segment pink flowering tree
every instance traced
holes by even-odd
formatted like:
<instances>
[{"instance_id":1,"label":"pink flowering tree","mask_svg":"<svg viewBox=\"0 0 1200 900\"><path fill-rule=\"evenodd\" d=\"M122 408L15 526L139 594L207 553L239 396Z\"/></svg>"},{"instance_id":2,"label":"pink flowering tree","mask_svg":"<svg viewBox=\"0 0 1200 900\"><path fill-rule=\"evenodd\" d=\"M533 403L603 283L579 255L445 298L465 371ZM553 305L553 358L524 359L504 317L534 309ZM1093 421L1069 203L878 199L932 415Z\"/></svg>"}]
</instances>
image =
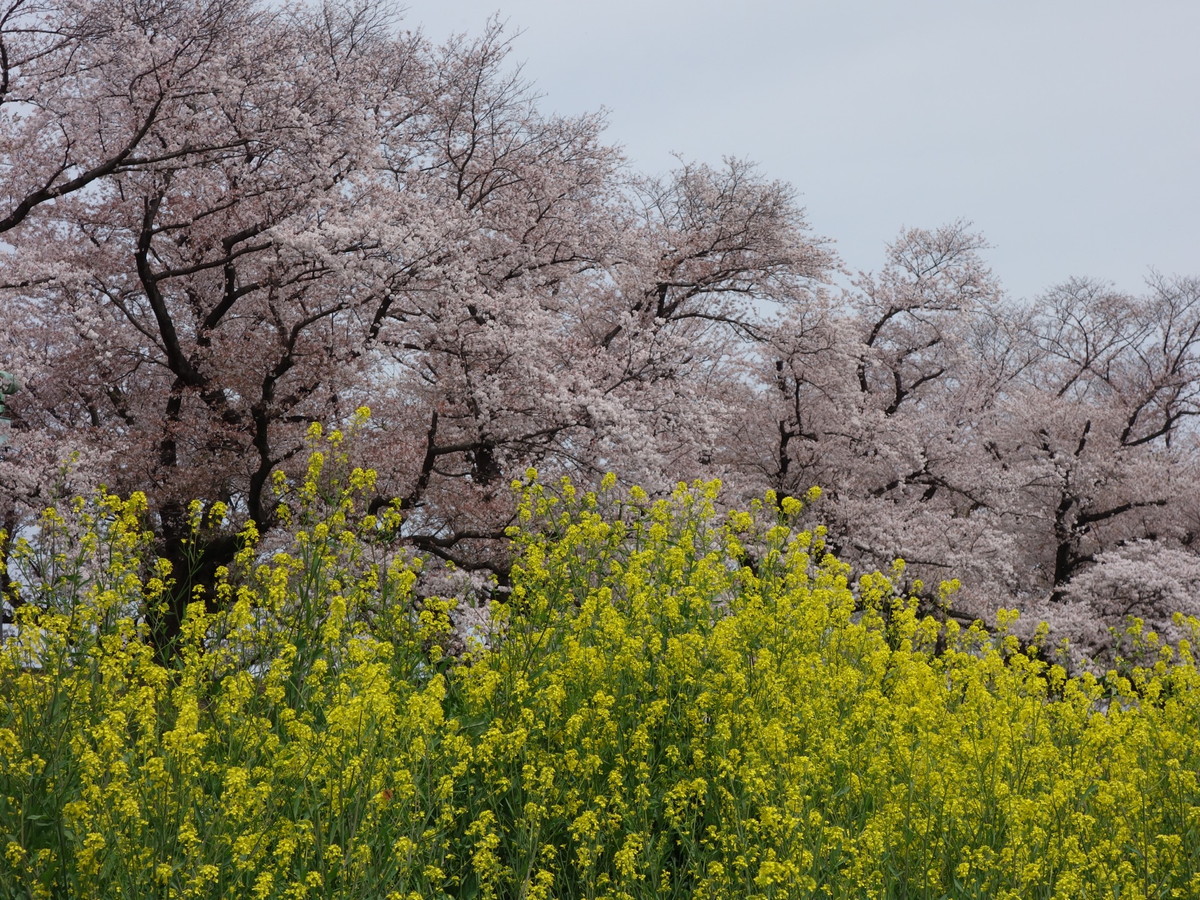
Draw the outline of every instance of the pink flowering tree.
<instances>
[{"instance_id":1,"label":"pink flowering tree","mask_svg":"<svg viewBox=\"0 0 1200 900\"><path fill-rule=\"evenodd\" d=\"M1029 632L1041 617L1078 642L1080 655L1103 655L1125 616L1138 616L1169 633L1172 612L1194 613L1197 517L1195 489L1197 393L1200 389L1200 292L1194 279L1153 278L1142 297L1125 296L1083 279L1059 286L1030 305L1010 302L981 261L982 240L959 223L936 230L908 230L889 249L887 265L839 295L818 292L805 304L790 308L775 323L759 357L750 415L733 424L725 456L747 494L771 488L785 496L819 484L826 494L813 513L830 525L832 545L862 568L886 568L896 556L907 560L906 584L934 601L943 578L963 582L950 614L993 621L1000 607L1021 606Z\"/></svg>"},{"instance_id":2,"label":"pink flowering tree","mask_svg":"<svg viewBox=\"0 0 1200 900\"><path fill-rule=\"evenodd\" d=\"M887 265L878 275L861 275L851 290L790 309L775 323L759 363L761 413L752 419L753 455L734 446L729 456L743 465L750 493L769 487L782 495L799 495L811 484L823 487L825 500L814 512L828 521L834 547L867 568L886 567L901 556L910 563L910 576L924 578L935 592L939 580L987 569L992 580L1004 577L1011 565L1011 553L995 515L1004 481L978 477L988 466L985 431L999 388L990 383L1004 368L984 363L984 354L995 354L1001 289L978 255L983 241L960 222L937 230L906 230L889 249Z\"/></svg>"},{"instance_id":3,"label":"pink flowering tree","mask_svg":"<svg viewBox=\"0 0 1200 900\"><path fill-rule=\"evenodd\" d=\"M147 7L104 0L12 6L1 21L0 212L4 258L0 297L9 315L0 353L25 387L10 405L14 425L0 475L9 534L38 506L97 482L150 497L150 523L179 580L172 604L153 625L165 649L178 630L192 582L231 556L231 533L188 545L187 502L221 503L265 532L277 525L272 475L296 472L309 422L343 422L363 403L376 411L354 452L380 472L378 503L400 498L406 543L469 570L504 571L503 532L513 508L508 483L530 466L588 477L612 467L655 485L703 469L726 396L719 365L744 351L758 299L775 300L822 274L831 258L810 235L789 190L736 161L719 170L690 165L659 182L628 177L617 152L602 142L600 117L545 117L508 57L508 44L498 26L439 45L397 28L385 9L367 4L283 9L241 0L170 0Z\"/></svg>"},{"instance_id":4,"label":"pink flowering tree","mask_svg":"<svg viewBox=\"0 0 1200 900\"><path fill-rule=\"evenodd\" d=\"M1015 499L1031 577L1043 590L1031 605L1030 615L1070 620L1062 632L1092 635L1086 643L1099 648L1125 616L1136 616L1169 633L1172 612L1200 613L1195 599L1197 442L1194 421L1200 408L1200 284L1195 279L1154 277L1142 296L1122 295L1091 281L1075 280L1051 290L1039 301L1029 322L1029 338L1036 350L1036 360L1016 381L1004 409L1010 430L999 452L1002 459L1017 461L1032 474Z\"/></svg>"}]
</instances>

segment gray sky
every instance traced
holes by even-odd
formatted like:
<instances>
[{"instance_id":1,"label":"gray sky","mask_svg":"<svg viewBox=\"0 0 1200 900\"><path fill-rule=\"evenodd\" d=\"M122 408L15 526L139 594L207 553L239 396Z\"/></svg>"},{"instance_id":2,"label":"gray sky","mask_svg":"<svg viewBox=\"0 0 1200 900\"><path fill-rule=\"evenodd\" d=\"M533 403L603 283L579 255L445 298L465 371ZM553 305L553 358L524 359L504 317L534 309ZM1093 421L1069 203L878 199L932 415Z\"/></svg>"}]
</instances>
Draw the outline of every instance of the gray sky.
<instances>
[{"instance_id":1,"label":"gray sky","mask_svg":"<svg viewBox=\"0 0 1200 900\"><path fill-rule=\"evenodd\" d=\"M971 220L993 245L987 258L1014 297L1030 296L1072 275L1090 275L1137 292L1151 267L1167 274L1200 275L1200 2L1193 0L748 0L608 0L604 4L547 0L410 0L405 23L439 40L454 31L478 32L494 12L516 33L513 56L544 97L543 109L567 114L607 108L610 142L623 146L634 168L656 174L672 167L672 151L692 160L717 163L726 154L753 159L765 174L796 186L815 232L831 238L851 270L878 268L885 244L904 226L932 227L959 218Z\"/></svg>"}]
</instances>

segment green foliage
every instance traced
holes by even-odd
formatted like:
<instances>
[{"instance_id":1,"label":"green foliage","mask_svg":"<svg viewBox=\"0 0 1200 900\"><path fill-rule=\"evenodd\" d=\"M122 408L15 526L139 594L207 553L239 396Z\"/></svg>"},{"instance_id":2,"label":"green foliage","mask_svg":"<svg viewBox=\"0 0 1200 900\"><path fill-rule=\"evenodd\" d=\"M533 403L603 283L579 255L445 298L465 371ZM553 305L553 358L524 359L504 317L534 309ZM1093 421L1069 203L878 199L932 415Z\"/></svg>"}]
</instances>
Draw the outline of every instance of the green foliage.
<instances>
[{"instance_id":1,"label":"green foliage","mask_svg":"<svg viewBox=\"0 0 1200 900\"><path fill-rule=\"evenodd\" d=\"M234 568L217 576L221 604L193 603L173 667L156 662L140 611L162 593L171 574L154 560L142 523L144 501L106 496L45 519L39 548L18 548L12 566L45 574L40 594L28 587L0 654L0 897L504 898L955 897L1192 897L1200 890L1200 690L1189 646L1157 647L1154 666L1078 679L1022 651L1014 639L927 619L879 573L857 579L823 547L822 534L794 529L799 501L768 501L725 517L713 511L717 484L698 484L657 501L607 485L596 495L524 481L512 591L461 660L445 658L453 603L413 595L417 564L387 550L399 517L361 512L372 473L342 467L334 434L330 454L315 453L306 484L280 487L293 506L294 538L287 550L269 551L247 533ZM211 527L223 512L195 508L196 528Z\"/></svg>"}]
</instances>

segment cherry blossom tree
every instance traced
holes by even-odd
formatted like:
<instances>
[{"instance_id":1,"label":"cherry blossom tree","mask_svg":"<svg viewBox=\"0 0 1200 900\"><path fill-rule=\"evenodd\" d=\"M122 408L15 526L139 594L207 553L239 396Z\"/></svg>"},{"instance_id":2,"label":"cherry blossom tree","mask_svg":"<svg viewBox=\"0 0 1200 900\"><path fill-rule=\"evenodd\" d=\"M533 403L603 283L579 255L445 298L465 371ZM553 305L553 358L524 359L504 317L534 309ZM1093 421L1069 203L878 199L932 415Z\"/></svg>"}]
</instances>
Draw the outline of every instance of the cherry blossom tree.
<instances>
[{"instance_id":1,"label":"cherry blossom tree","mask_svg":"<svg viewBox=\"0 0 1200 900\"><path fill-rule=\"evenodd\" d=\"M769 487L781 495L800 495L812 483L822 487L825 498L817 511L831 528L832 544L842 553L867 568L887 567L896 556L909 560L912 577L924 577L935 591L940 579L988 569L991 581L1002 577L1012 566L1011 551L993 519L1002 484L977 477L987 463L981 431L986 427L995 386L981 383L999 372L979 357L998 326L1001 289L978 255L984 243L962 222L934 230L907 229L889 249L887 266L877 275L861 275L851 289L790 310L775 323L760 362L761 400L771 412L755 418L755 457L735 447L730 456L750 465L750 492Z\"/></svg>"},{"instance_id":2,"label":"cherry blossom tree","mask_svg":"<svg viewBox=\"0 0 1200 900\"><path fill-rule=\"evenodd\" d=\"M885 568L895 556L906 559L909 589L919 580L931 602L942 578L962 580L952 614L992 621L999 607L1022 606L1031 629L1040 617L1050 620L1059 635L1077 638L1080 654L1103 655L1123 616L1136 615L1169 632L1172 611L1195 612L1196 537L1196 453L1198 293L1195 279L1152 278L1144 297L1122 295L1081 279L1054 288L1032 305L1011 303L981 261L982 239L960 223L932 231L908 230L889 249L887 264L878 275L865 275L839 296L821 293L778 319L763 346L747 416L733 425L726 455L747 493L801 494L811 483L825 488L825 500L813 511L831 527L831 544L861 568Z\"/></svg>"},{"instance_id":3,"label":"cherry blossom tree","mask_svg":"<svg viewBox=\"0 0 1200 900\"><path fill-rule=\"evenodd\" d=\"M412 37L393 37L371 7L274 12L230 0L208 3L174 0L149 5L97 2L34 9L34 26L10 19L4 46L19 45L27 33L50 35L49 45L11 51L10 93L5 97L6 156L33 158L34 167L5 165L7 195L15 200L6 221L5 305L15 309L4 350L26 383L5 475L11 496L37 501L54 482L53 470L71 452L80 477L150 494L163 554L175 564L180 590L157 629L168 642L177 630L188 593L185 508L188 498L229 501L260 526L270 525L269 474L296 453L303 422L336 412L338 387L351 382L390 285L412 268L378 263L426 225L410 208L422 200L394 192L395 204L385 204L372 176L390 95L420 47ZM233 538L222 538L200 555L228 556Z\"/></svg>"},{"instance_id":4,"label":"cherry blossom tree","mask_svg":"<svg viewBox=\"0 0 1200 900\"><path fill-rule=\"evenodd\" d=\"M1124 295L1082 278L1063 284L1041 298L1030 321L1029 338L1037 349L1037 360L1014 385L1006 409L1010 432L998 453L1001 459L1018 459L1032 475L1018 499L1020 532L1025 538L1030 572L1048 593L1047 603L1031 605L1030 614L1072 621L1064 632L1089 635L1088 644L1099 649L1124 616L1135 615L1168 632L1172 612L1200 613L1193 589L1196 573L1195 511L1196 435L1192 422L1200 410L1200 284L1194 279L1153 277L1142 296Z\"/></svg>"},{"instance_id":5,"label":"cherry blossom tree","mask_svg":"<svg viewBox=\"0 0 1200 900\"><path fill-rule=\"evenodd\" d=\"M503 532L513 505L507 483L530 465L590 477L610 467L652 484L701 470L723 389L718 366L746 343L756 299L776 300L823 273L831 258L810 235L789 190L736 161L719 170L690 165L660 182L632 177L602 138L600 116L546 117L508 57L509 45L498 25L439 46L397 28L385 9L368 4L277 9L240 0L166 0L148 5L82 0L57 6L11 6L4 21L3 194L6 199L2 301L13 312L0 351L26 387L14 404L12 449L0 466L8 518L98 480L119 491L144 490L151 500L151 524L178 577L173 603L152 625L165 650L178 630L193 581L231 556L231 533L188 544L188 500L220 501L264 532L277 525L271 476L298 466L308 422L344 422L361 403L376 411L355 452L381 473L379 504L400 497L408 544L469 570L504 571Z\"/></svg>"}]
</instances>

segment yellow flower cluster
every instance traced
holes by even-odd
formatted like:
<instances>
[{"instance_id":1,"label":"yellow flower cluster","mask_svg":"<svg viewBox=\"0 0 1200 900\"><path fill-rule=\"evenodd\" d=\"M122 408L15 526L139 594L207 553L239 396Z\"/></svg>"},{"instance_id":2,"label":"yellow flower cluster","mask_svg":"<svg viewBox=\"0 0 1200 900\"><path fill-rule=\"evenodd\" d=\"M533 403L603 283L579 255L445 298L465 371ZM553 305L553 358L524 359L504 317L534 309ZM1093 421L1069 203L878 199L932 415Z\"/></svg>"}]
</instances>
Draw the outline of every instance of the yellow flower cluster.
<instances>
[{"instance_id":1,"label":"yellow flower cluster","mask_svg":"<svg viewBox=\"0 0 1200 900\"><path fill-rule=\"evenodd\" d=\"M396 512L376 520L359 509L374 476L345 466L339 438L312 435L321 445L301 485L279 484L296 532L290 551L266 554L248 532L238 561L209 588L220 602L191 605L178 657L168 668L155 658L140 611L161 596L171 576L151 555L143 498L101 498L47 518L22 570L43 572L41 587L22 586L16 626L0 653L0 896L166 897L604 898L1045 898L1200 897L1200 683L1189 643L1172 648L1139 634L1158 662L1102 677L1071 677L1010 637L927 619L878 572L855 578L814 533L795 528L803 501L770 497L743 512L717 513L717 483L683 486L657 501L607 479L596 494L522 480L511 594L492 610L493 634L458 660L443 656L453 601L414 595L418 566L390 548ZM194 508L195 528L228 518L227 509Z\"/></svg>"}]
</instances>

